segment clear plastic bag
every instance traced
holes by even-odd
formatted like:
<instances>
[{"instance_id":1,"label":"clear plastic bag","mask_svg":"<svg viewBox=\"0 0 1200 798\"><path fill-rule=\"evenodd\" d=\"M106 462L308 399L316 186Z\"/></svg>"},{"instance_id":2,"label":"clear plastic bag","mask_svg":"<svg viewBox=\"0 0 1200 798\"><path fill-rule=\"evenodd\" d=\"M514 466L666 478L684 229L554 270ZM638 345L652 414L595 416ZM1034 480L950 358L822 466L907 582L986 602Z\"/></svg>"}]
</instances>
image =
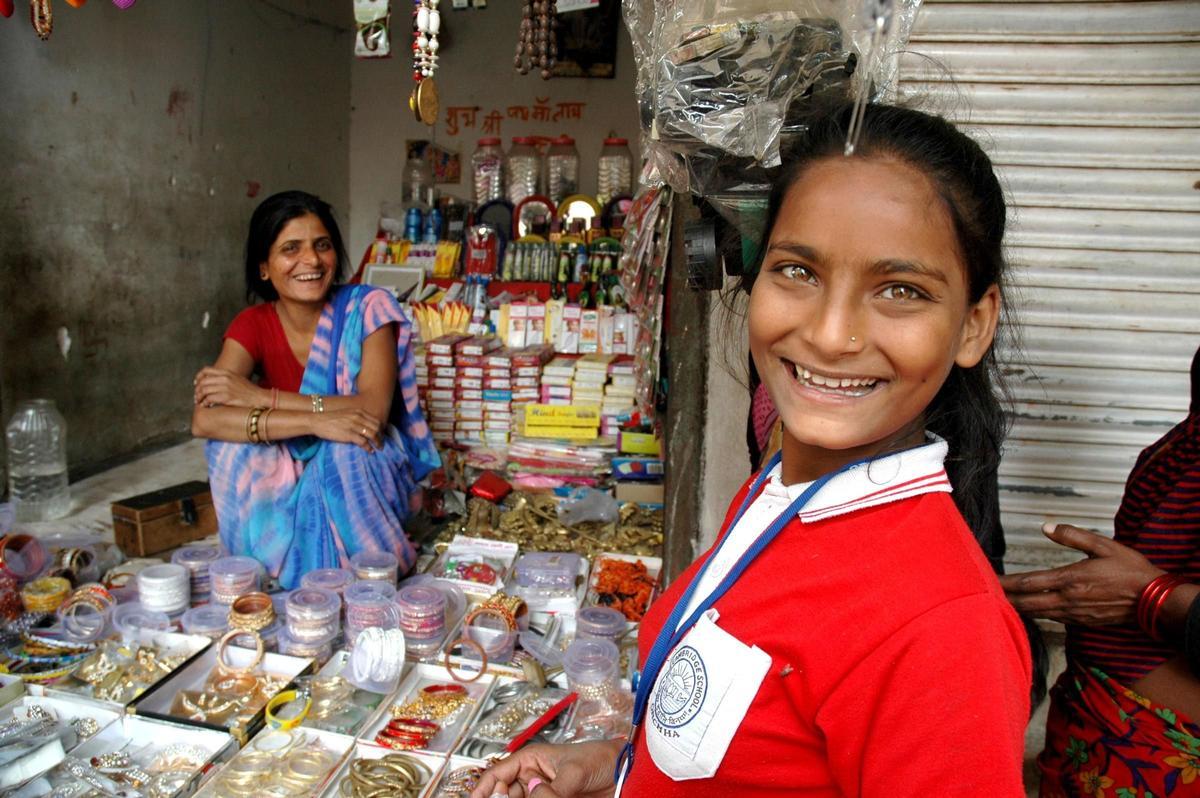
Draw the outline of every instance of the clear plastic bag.
<instances>
[{"instance_id":1,"label":"clear plastic bag","mask_svg":"<svg viewBox=\"0 0 1200 798\"><path fill-rule=\"evenodd\" d=\"M638 72L636 85L648 164L646 180L703 196L751 194L765 191L770 184L769 170L779 165L781 145L804 129L804 116L821 97L850 98L853 81L876 98L890 91L895 73L895 56L906 42L921 0L872 1L808 0L623 0L623 13L632 37ZM880 8L890 9L890 23L882 43L862 75L858 64L869 48L874 25L871 11Z\"/></svg>"}]
</instances>

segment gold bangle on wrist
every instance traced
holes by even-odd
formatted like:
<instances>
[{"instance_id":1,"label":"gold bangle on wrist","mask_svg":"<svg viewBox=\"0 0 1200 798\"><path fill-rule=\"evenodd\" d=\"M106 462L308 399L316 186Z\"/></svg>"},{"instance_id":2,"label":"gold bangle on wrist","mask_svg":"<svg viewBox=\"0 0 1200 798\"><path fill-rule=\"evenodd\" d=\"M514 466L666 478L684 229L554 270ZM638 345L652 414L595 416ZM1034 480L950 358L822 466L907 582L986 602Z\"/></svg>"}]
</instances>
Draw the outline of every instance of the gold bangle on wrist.
<instances>
[{"instance_id":1,"label":"gold bangle on wrist","mask_svg":"<svg viewBox=\"0 0 1200 798\"><path fill-rule=\"evenodd\" d=\"M262 442L259 431L260 418L267 408L259 407L251 408L247 421L247 437L253 443L258 443Z\"/></svg>"},{"instance_id":2,"label":"gold bangle on wrist","mask_svg":"<svg viewBox=\"0 0 1200 798\"><path fill-rule=\"evenodd\" d=\"M311 394L310 397L312 405L312 413L324 413L323 396L316 394Z\"/></svg>"}]
</instances>

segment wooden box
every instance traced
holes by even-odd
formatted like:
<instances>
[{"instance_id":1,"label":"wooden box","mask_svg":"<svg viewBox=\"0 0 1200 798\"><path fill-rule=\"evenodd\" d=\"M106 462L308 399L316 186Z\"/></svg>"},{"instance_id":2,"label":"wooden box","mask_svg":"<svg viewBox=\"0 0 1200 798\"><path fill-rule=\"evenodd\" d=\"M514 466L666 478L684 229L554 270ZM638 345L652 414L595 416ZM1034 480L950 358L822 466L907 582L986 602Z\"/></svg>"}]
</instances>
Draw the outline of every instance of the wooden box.
<instances>
[{"instance_id":1,"label":"wooden box","mask_svg":"<svg viewBox=\"0 0 1200 798\"><path fill-rule=\"evenodd\" d=\"M217 531L217 519L208 482L192 481L115 502L112 507L115 542L127 557L137 557L150 555L176 548L189 542L207 537Z\"/></svg>"}]
</instances>

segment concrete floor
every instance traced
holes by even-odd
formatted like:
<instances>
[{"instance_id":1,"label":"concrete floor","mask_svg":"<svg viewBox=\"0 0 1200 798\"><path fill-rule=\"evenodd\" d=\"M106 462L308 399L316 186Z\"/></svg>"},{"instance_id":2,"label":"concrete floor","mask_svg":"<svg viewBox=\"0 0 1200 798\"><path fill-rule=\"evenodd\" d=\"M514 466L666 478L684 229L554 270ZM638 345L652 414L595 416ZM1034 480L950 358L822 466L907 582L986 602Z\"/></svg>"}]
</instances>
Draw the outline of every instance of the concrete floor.
<instances>
[{"instance_id":1,"label":"concrete floor","mask_svg":"<svg viewBox=\"0 0 1200 798\"><path fill-rule=\"evenodd\" d=\"M207 474L202 441L189 441L71 484L73 506L72 515L56 521L25 525L41 535L60 531L85 532L100 535L112 541L111 502L191 480L207 480ZM1048 702L1043 702L1027 727L1025 780L1029 798L1036 798L1038 783L1034 761L1044 742L1044 727ZM1051 685L1065 666L1061 642L1051 647Z\"/></svg>"}]
</instances>

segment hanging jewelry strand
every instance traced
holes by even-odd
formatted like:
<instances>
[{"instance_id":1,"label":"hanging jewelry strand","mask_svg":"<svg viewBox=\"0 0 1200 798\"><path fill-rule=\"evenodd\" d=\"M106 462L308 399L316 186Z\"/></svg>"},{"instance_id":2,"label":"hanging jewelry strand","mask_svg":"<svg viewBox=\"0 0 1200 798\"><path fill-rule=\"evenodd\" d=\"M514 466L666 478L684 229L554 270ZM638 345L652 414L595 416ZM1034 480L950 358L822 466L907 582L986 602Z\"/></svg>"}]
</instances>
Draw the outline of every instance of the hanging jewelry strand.
<instances>
[{"instance_id":1,"label":"hanging jewelry strand","mask_svg":"<svg viewBox=\"0 0 1200 798\"><path fill-rule=\"evenodd\" d=\"M522 7L522 14L514 63L514 67L522 75L526 74L532 69L540 69L542 80L549 80L556 62L558 53L556 32L558 25L556 0L524 0Z\"/></svg>"}]
</instances>

